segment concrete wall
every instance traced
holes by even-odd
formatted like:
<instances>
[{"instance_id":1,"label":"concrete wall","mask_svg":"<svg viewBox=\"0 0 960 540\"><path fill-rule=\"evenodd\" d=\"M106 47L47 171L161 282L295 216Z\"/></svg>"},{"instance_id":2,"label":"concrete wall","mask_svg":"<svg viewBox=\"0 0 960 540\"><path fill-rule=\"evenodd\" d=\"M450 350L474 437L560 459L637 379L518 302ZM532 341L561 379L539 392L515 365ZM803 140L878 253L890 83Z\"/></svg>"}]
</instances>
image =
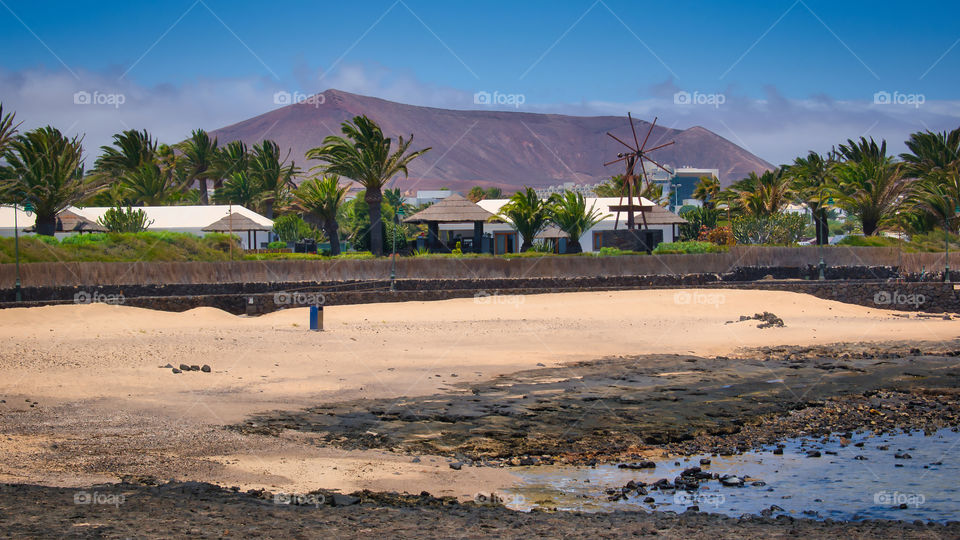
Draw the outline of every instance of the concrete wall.
<instances>
[{"instance_id":1,"label":"concrete wall","mask_svg":"<svg viewBox=\"0 0 960 540\"><path fill-rule=\"evenodd\" d=\"M85 299L169 311L182 311L203 306L214 307L236 314L256 315L283 309L320 305L330 306L347 304L437 300L453 298L474 297L478 303L515 301L515 295L597 290L660 289L667 288L704 289L719 295L728 289L750 289L775 290L810 294L820 298L882 309L936 313L960 313L960 299L954 285L934 282L857 281L786 281L724 282L715 274L683 276L658 276L607 278L527 279L399 280L396 291L389 291L389 282L380 282L374 287L343 289L332 289L319 286L309 287L304 284L288 284L289 288L267 291L263 288L222 294L215 288L208 289L215 294L200 294L156 296L133 296L137 291L100 288L83 292ZM36 300L17 304L0 302L0 307L20 307L75 303L74 297L62 295L61 299ZM776 306L759 306L757 310L764 309L776 312ZM688 302L694 303L696 298L691 296Z\"/></svg>"},{"instance_id":2,"label":"concrete wall","mask_svg":"<svg viewBox=\"0 0 960 540\"><path fill-rule=\"evenodd\" d=\"M721 254L597 257L589 255L524 258L483 257L479 258L398 258L396 277L414 279L467 279L472 278L571 277L659 275L678 275L727 272L740 268L764 267L771 268L804 268L819 261L818 249L814 247L780 248L736 246ZM22 264L21 272L23 286L83 286L104 284L121 285L296 282L305 281L381 280L389 278L391 262L386 258L374 260L263 261L203 262L98 263L84 262ZM898 267L907 272L941 272L944 264L944 254L928 253L902 254L891 248L865 248L832 247L822 249L828 267L848 266ZM0 288L12 288L14 284L14 264L0 265ZM960 254L951 254L951 269L960 270Z\"/></svg>"}]
</instances>

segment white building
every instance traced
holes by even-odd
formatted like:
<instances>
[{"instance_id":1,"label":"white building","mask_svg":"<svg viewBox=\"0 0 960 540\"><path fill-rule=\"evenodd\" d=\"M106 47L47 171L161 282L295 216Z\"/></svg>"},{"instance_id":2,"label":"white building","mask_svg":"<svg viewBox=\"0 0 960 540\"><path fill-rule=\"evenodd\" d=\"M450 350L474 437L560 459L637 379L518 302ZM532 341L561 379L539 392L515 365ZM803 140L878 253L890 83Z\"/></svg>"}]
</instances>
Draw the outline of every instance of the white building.
<instances>
[{"instance_id":1,"label":"white building","mask_svg":"<svg viewBox=\"0 0 960 540\"><path fill-rule=\"evenodd\" d=\"M195 206L168 206L134 207L143 210L147 214L148 222L152 221L147 230L152 231L182 232L202 236L208 234L203 229L224 218L232 212L250 219L258 225L272 229L273 221L240 205L197 205ZM233 234L239 237L245 250L269 242L269 231L237 231ZM0 236L9 237L14 236L14 211L12 207L4 206L0 208ZM68 207L70 211L95 223L110 207L88 207L84 208ZM17 210L17 226L23 235L23 231L33 226L35 221L35 214ZM62 238L77 233L55 233L55 237Z\"/></svg>"},{"instance_id":2,"label":"white building","mask_svg":"<svg viewBox=\"0 0 960 540\"><path fill-rule=\"evenodd\" d=\"M611 211L609 207L625 204L619 197L600 198L593 197L585 199L588 210L592 206L601 212L603 219L580 238L581 247L584 252L600 251L602 231L626 228L626 213L621 213L618 221L616 212ZM644 198L639 198L636 204L651 208L645 213L648 229L663 231L663 242L673 242L679 239L679 225L685 221L678 216ZM517 232L507 223L490 222L482 224L484 235L492 237L494 254L519 252L522 240ZM474 233L472 226L456 223L441 223L439 227L440 241L450 242L459 236L465 239L472 238ZM477 205L492 214L497 214L502 206L508 203L508 199L480 200ZM556 239L559 232L554 229L549 229L538 235L537 240ZM636 212L636 226L641 229L644 225L641 214ZM565 244L565 237L560 242Z\"/></svg>"}]
</instances>

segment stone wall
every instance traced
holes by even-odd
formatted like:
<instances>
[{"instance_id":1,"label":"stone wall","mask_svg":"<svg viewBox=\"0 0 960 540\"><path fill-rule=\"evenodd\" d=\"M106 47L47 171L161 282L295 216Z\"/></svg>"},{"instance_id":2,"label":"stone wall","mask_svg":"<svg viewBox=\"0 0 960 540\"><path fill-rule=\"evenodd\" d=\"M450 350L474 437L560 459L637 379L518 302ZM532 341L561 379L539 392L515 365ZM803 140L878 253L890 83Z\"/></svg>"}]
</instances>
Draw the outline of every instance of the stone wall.
<instances>
[{"instance_id":1,"label":"stone wall","mask_svg":"<svg viewBox=\"0 0 960 540\"><path fill-rule=\"evenodd\" d=\"M652 276L573 278L463 279L433 280L400 279L395 284L396 290L390 291L390 281L335 283L309 282L232 285L191 286L187 288L139 289L103 287L75 292L74 288L58 288L45 291L44 298L18 303L12 302L0 303L0 307L21 307L96 301L169 311L182 311L203 306L214 307L236 314L256 315L293 307L408 301L424 301L475 296L478 303L500 301L496 296L582 291L679 288L776 290L809 294L820 298L884 309L937 313L960 313L960 303L954 285L937 282L909 282L893 280L793 280L763 279L755 281L730 281L731 275L709 274L691 274L683 276L656 275ZM846 274L858 275L875 270L882 273L883 269L847 269ZM767 269L765 276L777 274L778 269Z\"/></svg>"}]
</instances>

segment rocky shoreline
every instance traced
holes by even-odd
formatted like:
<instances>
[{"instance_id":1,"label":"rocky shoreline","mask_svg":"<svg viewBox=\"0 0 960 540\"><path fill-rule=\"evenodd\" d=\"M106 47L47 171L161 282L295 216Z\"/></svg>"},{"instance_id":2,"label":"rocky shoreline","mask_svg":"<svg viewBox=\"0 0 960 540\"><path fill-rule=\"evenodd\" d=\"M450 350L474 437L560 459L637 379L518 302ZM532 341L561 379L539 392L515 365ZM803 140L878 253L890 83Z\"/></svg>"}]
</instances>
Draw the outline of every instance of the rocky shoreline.
<instances>
[{"instance_id":1,"label":"rocky shoreline","mask_svg":"<svg viewBox=\"0 0 960 540\"><path fill-rule=\"evenodd\" d=\"M930 430L960 426L960 343L930 344L902 343L886 345L852 344L841 347L782 347L745 351L735 357L656 356L623 357L516 373L483 384L463 385L461 393L396 400L363 400L259 415L229 428L243 433L276 435L289 429L314 437L317 443L350 449L379 448L414 454L445 455L457 461L454 465L523 466L546 464L588 465L661 456L706 453L733 455L796 436L812 436L866 429L881 433L892 430Z\"/></svg>"},{"instance_id":2,"label":"rocky shoreline","mask_svg":"<svg viewBox=\"0 0 960 540\"><path fill-rule=\"evenodd\" d=\"M514 512L502 507L460 503L449 498L439 499L424 493L418 496L359 492L338 501L332 493L319 491L299 496L303 504L277 503L276 494L260 491L240 492L208 484L190 482L149 485L130 483L106 484L74 489L11 484L0 484L0 538L74 537L79 538L170 537L211 538L250 537L275 538L314 538L319 535L337 538L404 537L431 538L532 538L653 536L663 538L793 538L797 537L910 538L960 538L960 523L937 524L871 520L853 522L819 521L782 516L733 518L698 512L636 512L588 513Z\"/></svg>"}]
</instances>

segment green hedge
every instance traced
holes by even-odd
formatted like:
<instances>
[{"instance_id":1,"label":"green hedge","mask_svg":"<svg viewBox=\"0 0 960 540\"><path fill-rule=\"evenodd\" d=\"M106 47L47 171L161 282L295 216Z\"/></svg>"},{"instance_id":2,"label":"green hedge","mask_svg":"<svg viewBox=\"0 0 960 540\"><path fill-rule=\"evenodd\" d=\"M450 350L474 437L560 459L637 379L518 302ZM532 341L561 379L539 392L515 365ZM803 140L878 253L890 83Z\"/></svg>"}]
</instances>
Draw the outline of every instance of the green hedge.
<instances>
[{"instance_id":1,"label":"green hedge","mask_svg":"<svg viewBox=\"0 0 960 540\"><path fill-rule=\"evenodd\" d=\"M727 251L726 247L717 245L710 242L689 241L683 242L661 243L653 250L654 254L689 254L716 253Z\"/></svg>"}]
</instances>

